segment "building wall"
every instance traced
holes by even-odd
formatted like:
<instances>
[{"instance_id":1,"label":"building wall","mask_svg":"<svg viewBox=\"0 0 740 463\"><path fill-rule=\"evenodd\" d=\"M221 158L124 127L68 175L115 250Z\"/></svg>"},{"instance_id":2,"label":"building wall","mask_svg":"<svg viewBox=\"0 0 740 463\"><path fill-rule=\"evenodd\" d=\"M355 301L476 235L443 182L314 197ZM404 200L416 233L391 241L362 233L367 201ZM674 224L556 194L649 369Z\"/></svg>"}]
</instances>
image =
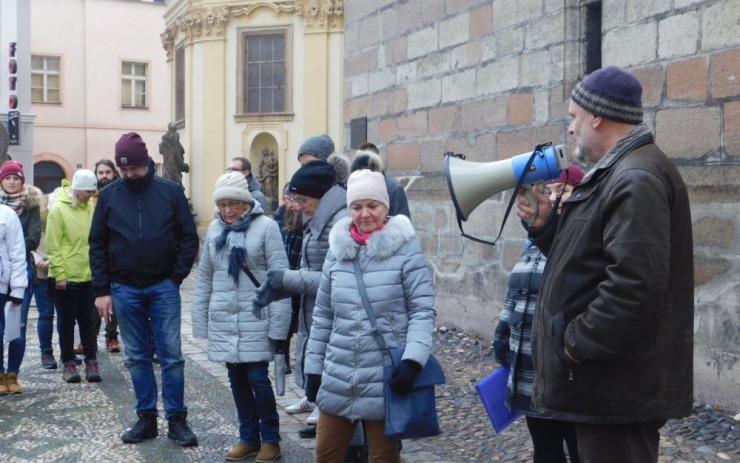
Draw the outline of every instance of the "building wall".
<instances>
[{"instance_id":1,"label":"building wall","mask_svg":"<svg viewBox=\"0 0 740 463\"><path fill-rule=\"evenodd\" d=\"M409 0L404 2L347 2L345 14L344 140L348 140L351 119L368 116L368 139L377 143L385 154L389 173L406 182L414 223L435 278L438 301L438 322L459 327L490 339L504 298L509 273L520 254L526 236L513 213L497 246L483 245L461 238L444 173L444 151L462 153L475 162L501 160L530 150L540 142L564 143L571 152L573 143L567 138L567 105L571 88L585 75L585 1L573 0ZM603 2L601 55L603 64L629 68L642 82L646 121L655 131L658 143L677 164L690 190L695 241L696 331L695 394L736 409L740 406L738 359L740 352L739 278L740 264L740 162L740 35L736 32L740 14L740 2L729 0L613 0ZM477 208L465 225L465 232L492 240L497 235L511 192L497 194Z\"/></svg>"},{"instance_id":2,"label":"building wall","mask_svg":"<svg viewBox=\"0 0 740 463\"><path fill-rule=\"evenodd\" d=\"M184 46L185 64L185 119L178 124L187 162L192 165L191 174L184 182L192 201L199 226L204 228L212 219L213 204L212 197L213 187L218 176L223 173L233 157L249 157L255 176L262 158L261 152L266 146L273 150L280 166L278 182L280 191L298 167L297 150L304 139L315 134L328 133L339 147L343 146L342 103L340 89L342 77L343 14L341 8L312 10L308 0L259 1L239 0L226 2L213 0L176 0L168 2L162 42L167 51L170 69L170 92L174 96L175 80L175 49ZM290 92L292 107L290 114L277 116L267 114L246 117L238 115L241 32L273 27L288 27L291 53L288 68L292 83ZM174 98L169 112L174 116Z\"/></svg>"},{"instance_id":3,"label":"building wall","mask_svg":"<svg viewBox=\"0 0 740 463\"><path fill-rule=\"evenodd\" d=\"M34 162L53 157L70 179L77 167L92 169L99 158L114 158L114 144L123 133L134 131L139 133L146 142L150 154L159 164L162 160L157 147L167 128L169 109L168 73L165 51L161 48L159 35L164 28L165 5L159 2L122 0L35 0L31 2L32 42L32 54L38 55L61 56L61 104L32 104L32 110L36 115ZM147 109L121 108L121 64L123 60L148 63Z\"/></svg>"}]
</instances>

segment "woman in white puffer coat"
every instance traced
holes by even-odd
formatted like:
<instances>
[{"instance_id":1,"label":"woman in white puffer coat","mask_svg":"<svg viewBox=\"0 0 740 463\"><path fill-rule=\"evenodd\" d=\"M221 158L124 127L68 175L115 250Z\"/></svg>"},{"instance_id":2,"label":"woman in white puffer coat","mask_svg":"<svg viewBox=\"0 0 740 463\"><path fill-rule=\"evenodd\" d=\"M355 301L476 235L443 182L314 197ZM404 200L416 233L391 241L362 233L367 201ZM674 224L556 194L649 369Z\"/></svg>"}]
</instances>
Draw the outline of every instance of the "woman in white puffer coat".
<instances>
[{"instance_id":1,"label":"woman in white puffer coat","mask_svg":"<svg viewBox=\"0 0 740 463\"><path fill-rule=\"evenodd\" d=\"M358 256L369 300L377 320L377 325L388 347L405 347L397 376L390 379L390 385L400 393L409 393L415 377L426 363L430 353L433 325L436 314L432 279L412 225L406 215L387 217L389 200L382 173L359 169L350 176L347 186L347 201L351 218L338 221L329 234L329 251L325 263L313 313L313 320L306 356L306 394L309 400L315 400L321 411L317 426L316 463L342 462L358 421L362 420L366 430L370 460L377 462L400 462L398 441L384 436L385 411L383 390L384 354L372 333L372 327L361 299L353 264L354 259Z\"/></svg>"},{"instance_id":2,"label":"woman in white puffer coat","mask_svg":"<svg viewBox=\"0 0 740 463\"><path fill-rule=\"evenodd\" d=\"M286 340L292 314L290 300L274 302L259 314L252 311L251 298L260 281L264 281L268 270L288 269L288 262L279 228L275 221L264 215L260 205L250 195L245 177L239 171L223 175L217 179L214 200L218 209L215 220L210 224L202 248L192 306L192 324L194 338L208 338L208 356L210 361L225 362L240 424L239 441L226 455L226 460L240 460L255 454L258 462L276 460L280 454L279 420L274 393L268 375L268 364L275 356L275 341Z\"/></svg>"}]
</instances>

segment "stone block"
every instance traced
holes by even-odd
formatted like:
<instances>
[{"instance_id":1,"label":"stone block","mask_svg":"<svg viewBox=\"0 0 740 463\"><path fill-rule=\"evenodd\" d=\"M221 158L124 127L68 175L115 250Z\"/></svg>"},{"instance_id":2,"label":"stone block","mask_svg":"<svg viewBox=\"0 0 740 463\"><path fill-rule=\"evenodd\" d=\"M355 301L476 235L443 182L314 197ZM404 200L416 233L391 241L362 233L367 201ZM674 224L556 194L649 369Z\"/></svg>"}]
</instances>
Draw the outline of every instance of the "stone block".
<instances>
[{"instance_id":1,"label":"stone block","mask_svg":"<svg viewBox=\"0 0 740 463\"><path fill-rule=\"evenodd\" d=\"M425 204L420 204L419 207L415 208L413 212L414 222L414 227L417 232L432 232L436 231L435 222L435 210L431 205Z\"/></svg>"},{"instance_id":2,"label":"stone block","mask_svg":"<svg viewBox=\"0 0 740 463\"><path fill-rule=\"evenodd\" d=\"M629 70L640 82L643 88L642 99L643 107L648 108L655 107L661 104L663 96L663 88L664 84L663 69L662 65L650 65Z\"/></svg>"},{"instance_id":3,"label":"stone block","mask_svg":"<svg viewBox=\"0 0 740 463\"><path fill-rule=\"evenodd\" d=\"M525 26L509 29L504 33L494 34L496 41L496 48L495 52L497 57L503 57L508 55L521 53L524 49L525 45Z\"/></svg>"},{"instance_id":4,"label":"stone block","mask_svg":"<svg viewBox=\"0 0 740 463\"><path fill-rule=\"evenodd\" d=\"M481 63L486 63L490 61L495 59L498 55L497 50L497 36L494 34L486 36L479 38L480 43Z\"/></svg>"},{"instance_id":5,"label":"stone block","mask_svg":"<svg viewBox=\"0 0 740 463\"><path fill-rule=\"evenodd\" d=\"M705 284L720 275L731 269L730 263L727 259L719 257L704 255L700 253L695 253L694 258L694 285L697 286Z\"/></svg>"},{"instance_id":6,"label":"stone block","mask_svg":"<svg viewBox=\"0 0 740 463\"><path fill-rule=\"evenodd\" d=\"M426 175L416 178L414 182L406 189L407 196L410 201L418 202L422 204L429 204L435 201L444 202L445 205L450 205L446 177L442 174L437 175ZM433 210L429 210L430 220L436 220L436 214ZM414 215L414 221L415 227L417 220L416 215Z\"/></svg>"},{"instance_id":7,"label":"stone block","mask_svg":"<svg viewBox=\"0 0 740 463\"><path fill-rule=\"evenodd\" d=\"M550 50L542 50L523 54L520 58L520 68L519 87L534 87L546 85L550 81L549 70L551 69L550 62Z\"/></svg>"},{"instance_id":8,"label":"stone block","mask_svg":"<svg viewBox=\"0 0 740 463\"><path fill-rule=\"evenodd\" d=\"M521 258L523 252L526 239L511 239L503 241L502 245L502 266L510 272L516 264ZM513 217L509 219L513 221Z\"/></svg>"},{"instance_id":9,"label":"stone block","mask_svg":"<svg viewBox=\"0 0 740 463\"><path fill-rule=\"evenodd\" d=\"M509 96L508 107L508 125L513 126L531 124L533 119L533 108L534 98L532 93L513 93Z\"/></svg>"},{"instance_id":10,"label":"stone block","mask_svg":"<svg viewBox=\"0 0 740 463\"><path fill-rule=\"evenodd\" d=\"M359 74L349 79L351 86L351 97L356 97L364 95L368 93L368 74Z\"/></svg>"},{"instance_id":11,"label":"stone block","mask_svg":"<svg viewBox=\"0 0 740 463\"><path fill-rule=\"evenodd\" d=\"M395 71L396 77L396 84L400 86L408 85L410 83L418 81L418 70L419 60L400 64L396 67Z\"/></svg>"},{"instance_id":12,"label":"stone block","mask_svg":"<svg viewBox=\"0 0 740 463\"><path fill-rule=\"evenodd\" d=\"M344 13L345 24L358 22L358 21L383 9L387 6L395 2L395 0L375 0L371 2L353 2L352 8L345 8Z\"/></svg>"},{"instance_id":13,"label":"stone block","mask_svg":"<svg viewBox=\"0 0 740 463\"><path fill-rule=\"evenodd\" d=\"M473 98L475 94L476 70L471 68L469 70L448 75L442 78L442 103L459 102Z\"/></svg>"},{"instance_id":14,"label":"stone block","mask_svg":"<svg viewBox=\"0 0 740 463\"><path fill-rule=\"evenodd\" d=\"M360 49L366 48L379 45L381 41L381 29L380 20L381 16L378 14L374 14L364 18L358 33L358 45Z\"/></svg>"},{"instance_id":15,"label":"stone block","mask_svg":"<svg viewBox=\"0 0 740 463\"><path fill-rule=\"evenodd\" d=\"M443 135L457 130L460 124L460 106L455 104L446 106L430 109L428 113L428 134L431 136Z\"/></svg>"},{"instance_id":16,"label":"stone block","mask_svg":"<svg viewBox=\"0 0 740 463\"><path fill-rule=\"evenodd\" d=\"M449 204L445 202L443 206L435 208L435 219L434 226L436 231L440 233L448 233L451 231L450 226L451 226L454 213L452 209Z\"/></svg>"},{"instance_id":17,"label":"stone block","mask_svg":"<svg viewBox=\"0 0 740 463\"><path fill-rule=\"evenodd\" d=\"M434 26L427 27L419 31L410 33L407 39L407 55L408 59L411 59L427 55L438 50L439 36L439 31L435 24Z\"/></svg>"},{"instance_id":18,"label":"stone block","mask_svg":"<svg viewBox=\"0 0 740 463\"><path fill-rule=\"evenodd\" d=\"M344 121L347 125L352 118L369 115L372 110L372 96L368 95L365 95L345 102L344 109Z\"/></svg>"},{"instance_id":19,"label":"stone block","mask_svg":"<svg viewBox=\"0 0 740 463\"><path fill-rule=\"evenodd\" d=\"M384 62L386 66L388 66L405 61L407 58L407 44L406 35L392 40L386 43L383 48L384 54Z\"/></svg>"},{"instance_id":20,"label":"stone block","mask_svg":"<svg viewBox=\"0 0 740 463\"><path fill-rule=\"evenodd\" d=\"M536 124L541 124L547 122L548 118L549 110L549 91L541 91L539 92L535 92L533 96L534 99L533 104L533 118L532 122Z\"/></svg>"},{"instance_id":21,"label":"stone block","mask_svg":"<svg viewBox=\"0 0 740 463\"><path fill-rule=\"evenodd\" d=\"M711 93L713 98L736 97L740 95L740 49L736 49L714 54L711 58L710 72L711 84ZM740 15L740 10L737 11Z\"/></svg>"},{"instance_id":22,"label":"stone block","mask_svg":"<svg viewBox=\"0 0 740 463\"><path fill-rule=\"evenodd\" d=\"M441 53L437 54L434 54L415 61L417 64L417 73L419 78L422 79L433 77L448 73L451 68L451 57L449 53Z\"/></svg>"},{"instance_id":23,"label":"stone block","mask_svg":"<svg viewBox=\"0 0 740 463\"><path fill-rule=\"evenodd\" d=\"M375 47L366 49L345 58L344 63L344 69L345 79L350 78L364 74L378 67L378 48Z\"/></svg>"},{"instance_id":24,"label":"stone block","mask_svg":"<svg viewBox=\"0 0 740 463\"><path fill-rule=\"evenodd\" d=\"M420 146L418 142L410 142L406 143L389 144L386 148L387 158L387 169L395 171L411 171L418 170L420 165Z\"/></svg>"},{"instance_id":25,"label":"stone block","mask_svg":"<svg viewBox=\"0 0 740 463\"><path fill-rule=\"evenodd\" d=\"M449 53L451 69L464 69L473 66L478 66L481 61L480 41L475 40L470 42L469 42L455 48Z\"/></svg>"},{"instance_id":26,"label":"stone block","mask_svg":"<svg viewBox=\"0 0 740 463\"><path fill-rule=\"evenodd\" d=\"M607 31L604 35L602 45L603 54L602 62L626 68L638 66L654 62L657 56L656 44L657 30L657 25L653 22L649 22Z\"/></svg>"},{"instance_id":27,"label":"stone block","mask_svg":"<svg viewBox=\"0 0 740 463\"><path fill-rule=\"evenodd\" d=\"M666 74L667 86L666 95L669 100L695 100L704 101L707 97L707 64L705 58L697 58L684 61L677 62L668 66Z\"/></svg>"},{"instance_id":28,"label":"stone block","mask_svg":"<svg viewBox=\"0 0 740 463\"><path fill-rule=\"evenodd\" d=\"M401 113L406 111L407 107L407 92L405 88L399 88L390 92L388 99L388 108L389 114L396 114Z\"/></svg>"},{"instance_id":29,"label":"stone block","mask_svg":"<svg viewBox=\"0 0 740 463\"><path fill-rule=\"evenodd\" d=\"M444 172L444 157L445 149L443 139L428 139L421 142L421 174Z\"/></svg>"},{"instance_id":30,"label":"stone block","mask_svg":"<svg viewBox=\"0 0 740 463\"><path fill-rule=\"evenodd\" d=\"M486 4L474 10L470 14L470 33L472 37L487 35L492 31L492 27L491 4Z\"/></svg>"},{"instance_id":31,"label":"stone block","mask_svg":"<svg viewBox=\"0 0 740 463\"><path fill-rule=\"evenodd\" d=\"M494 160L493 153L494 133L484 133L479 135L473 134L462 134L448 137L445 141L445 152L449 151L462 154L466 156L466 160L476 162L485 162Z\"/></svg>"},{"instance_id":32,"label":"stone block","mask_svg":"<svg viewBox=\"0 0 740 463\"><path fill-rule=\"evenodd\" d=\"M723 207L740 202L740 166L715 164L709 165L687 166L679 166L679 171L687 186L693 210L698 210L710 204L712 208ZM713 208L706 214L713 214ZM730 212L734 217L739 214Z\"/></svg>"},{"instance_id":33,"label":"stone block","mask_svg":"<svg viewBox=\"0 0 740 463\"><path fill-rule=\"evenodd\" d=\"M542 0L520 0L516 1L506 0L492 0L492 6L493 28L494 32L500 32L511 27L537 18L541 16L542 4Z\"/></svg>"},{"instance_id":34,"label":"stone block","mask_svg":"<svg viewBox=\"0 0 740 463\"><path fill-rule=\"evenodd\" d=\"M461 13L439 23L439 49L443 50L449 47L461 44L469 40L470 36L470 17L468 13Z\"/></svg>"},{"instance_id":35,"label":"stone block","mask_svg":"<svg viewBox=\"0 0 740 463\"><path fill-rule=\"evenodd\" d=\"M637 19L643 19L661 15L671 10L671 2L664 0L639 0L633 3L637 9Z\"/></svg>"},{"instance_id":36,"label":"stone block","mask_svg":"<svg viewBox=\"0 0 740 463\"><path fill-rule=\"evenodd\" d=\"M519 154L532 151L536 145L548 142L559 145L564 138L564 131L560 125L550 124L550 125L535 127L529 127L517 130L501 131L497 133L495 145L496 160L507 159Z\"/></svg>"},{"instance_id":37,"label":"stone block","mask_svg":"<svg viewBox=\"0 0 740 463\"><path fill-rule=\"evenodd\" d=\"M505 92L516 88L519 84L519 59L515 56L504 58L490 63L478 69L477 96L483 96L492 95Z\"/></svg>"},{"instance_id":38,"label":"stone block","mask_svg":"<svg viewBox=\"0 0 740 463\"><path fill-rule=\"evenodd\" d=\"M740 13L740 3L736 0L721 0L713 4L702 9L702 26L701 51L709 51L719 49L727 49L740 44L740 35L738 32Z\"/></svg>"},{"instance_id":39,"label":"stone block","mask_svg":"<svg viewBox=\"0 0 740 463\"><path fill-rule=\"evenodd\" d=\"M426 232L418 233L418 226L417 229L417 234L419 241L421 247L427 259L433 259L439 255L439 236L435 233L430 233ZM416 213L412 213L415 222L417 217Z\"/></svg>"},{"instance_id":40,"label":"stone block","mask_svg":"<svg viewBox=\"0 0 740 463\"><path fill-rule=\"evenodd\" d=\"M536 50L545 48L557 43L562 43L564 39L565 30L563 26L564 18L564 14L562 10L554 14L550 14L529 23L524 26L526 31L525 35L526 39L525 45L527 50Z\"/></svg>"},{"instance_id":41,"label":"stone block","mask_svg":"<svg viewBox=\"0 0 740 463\"><path fill-rule=\"evenodd\" d=\"M498 246L493 246L476 242L462 237L458 235L464 242L464 261L467 266L472 267L484 264L489 264L494 261L495 261L499 253ZM455 223L455 230L459 232Z\"/></svg>"},{"instance_id":42,"label":"stone block","mask_svg":"<svg viewBox=\"0 0 740 463\"><path fill-rule=\"evenodd\" d=\"M370 92L376 92L390 87L396 85L396 76L391 67L387 67L372 71L369 74L368 87Z\"/></svg>"},{"instance_id":43,"label":"stone block","mask_svg":"<svg viewBox=\"0 0 740 463\"><path fill-rule=\"evenodd\" d=\"M736 227L734 221L724 219L710 216L711 217L704 217L694 222L692 228L693 228L694 246L697 247L722 248L722 250L726 250L732 246L736 233Z\"/></svg>"},{"instance_id":44,"label":"stone block","mask_svg":"<svg viewBox=\"0 0 740 463\"><path fill-rule=\"evenodd\" d=\"M507 96L497 96L490 98L470 101L462 103L461 114L461 128L466 131L472 131L503 126L507 123Z\"/></svg>"},{"instance_id":45,"label":"stone block","mask_svg":"<svg viewBox=\"0 0 740 463\"><path fill-rule=\"evenodd\" d=\"M385 116L388 112L388 92L379 92L372 95L372 115L376 118Z\"/></svg>"},{"instance_id":46,"label":"stone block","mask_svg":"<svg viewBox=\"0 0 740 463\"><path fill-rule=\"evenodd\" d=\"M416 109L438 105L441 100L441 79L432 79L430 80L424 81L408 85L407 90L407 105L408 109Z\"/></svg>"},{"instance_id":47,"label":"stone block","mask_svg":"<svg viewBox=\"0 0 740 463\"><path fill-rule=\"evenodd\" d=\"M416 111L412 113L405 114L397 118L398 134L400 139L412 139L426 136L428 132L427 127L427 111Z\"/></svg>"},{"instance_id":48,"label":"stone block","mask_svg":"<svg viewBox=\"0 0 740 463\"><path fill-rule=\"evenodd\" d=\"M467 11L479 5L483 0L445 0L444 2L447 15L453 14L457 14L463 11ZM444 3L440 1L439 3Z\"/></svg>"},{"instance_id":49,"label":"stone block","mask_svg":"<svg viewBox=\"0 0 740 463\"><path fill-rule=\"evenodd\" d=\"M384 10L380 13L381 17L380 24L380 33L381 41L384 42L395 38L398 34L398 8L389 8Z\"/></svg>"},{"instance_id":50,"label":"stone block","mask_svg":"<svg viewBox=\"0 0 740 463\"><path fill-rule=\"evenodd\" d=\"M398 34L402 35L408 33L408 32L417 30L421 25L421 0L409 0L409 1L398 4Z\"/></svg>"},{"instance_id":51,"label":"stone block","mask_svg":"<svg viewBox=\"0 0 740 463\"><path fill-rule=\"evenodd\" d=\"M721 139L720 134L720 110L716 107L692 107L686 108L667 109L657 112L655 124L656 141L663 151L673 159L697 159L719 151Z\"/></svg>"},{"instance_id":52,"label":"stone block","mask_svg":"<svg viewBox=\"0 0 740 463\"><path fill-rule=\"evenodd\" d=\"M549 120L570 120L570 116L568 114L568 107L570 99L570 93L572 89L572 85L557 85L551 88L549 92Z\"/></svg>"},{"instance_id":53,"label":"stone block","mask_svg":"<svg viewBox=\"0 0 740 463\"><path fill-rule=\"evenodd\" d=\"M358 43L359 43L359 23L354 23L352 24L345 24L344 39L344 43L345 57L355 54L359 49Z\"/></svg>"},{"instance_id":54,"label":"stone block","mask_svg":"<svg viewBox=\"0 0 740 463\"><path fill-rule=\"evenodd\" d=\"M727 155L733 158L740 158L740 101L732 101L724 103L724 121L723 125L724 129L724 139L725 151Z\"/></svg>"},{"instance_id":55,"label":"stone block","mask_svg":"<svg viewBox=\"0 0 740 463\"><path fill-rule=\"evenodd\" d=\"M382 143L388 143L392 142L396 140L398 136L398 128L397 123L395 118L388 118L380 121L379 126L379 138Z\"/></svg>"},{"instance_id":56,"label":"stone block","mask_svg":"<svg viewBox=\"0 0 740 463\"><path fill-rule=\"evenodd\" d=\"M439 250L440 254L449 254L460 255L463 250L463 237L450 234L443 234L439 236Z\"/></svg>"},{"instance_id":57,"label":"stone block","mask_svg":"<svg viewBox=\"0 0 740 463\"><path fill-rule=\"evenodd\" d=\"M659 59L663 60L695 54L698 48L700 20L699 13L695 11L691 11L685 13L669 16L658 22L658 55Z\"/></svg>"},{"instance_id":58,"label":"stone block","mask_svg":"<svg viewBox=\"0 0 740 463\"><path fill-rule=\"evenodd\" d=\"M421 0L421 18L422 24L427 25L440 22L445 18L445 7L444 2L437 0Z\"/></svg>"}]
</instances>

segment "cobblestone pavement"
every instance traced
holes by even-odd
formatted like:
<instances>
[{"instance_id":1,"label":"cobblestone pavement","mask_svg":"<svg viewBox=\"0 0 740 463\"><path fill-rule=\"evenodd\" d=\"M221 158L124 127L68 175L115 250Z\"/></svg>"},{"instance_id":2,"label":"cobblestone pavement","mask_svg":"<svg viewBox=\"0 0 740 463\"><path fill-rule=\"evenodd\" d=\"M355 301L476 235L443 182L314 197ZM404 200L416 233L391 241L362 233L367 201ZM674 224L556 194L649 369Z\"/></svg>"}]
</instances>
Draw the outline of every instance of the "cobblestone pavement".
<instances>
[{"instance_id":1,"label":"cobblestone pavement","mask_svg":"<svg viewBox=\"0 0 740 463\"><path fill-rule=\"evenodd\" d=\"M192 338L189 309L193 284L192 276L183 283L183 350L186 356L186 402L189 408L189 420L199 439L199 447L183 449L166 438L166 423L160 419L160 437L138 445L121 444L120 433L135 420L133 394L127 369L123 366L124 354L108 354L104 348L102 334L99 343L99 358L103 383L65 384L61 378L61 370L45 370L41 368L34 319L29 322L27 351L19 379L24 389L24 394L0 397L0 461L7 462L203 462L224 461L225 452L236 442L238 425L224 365L207 361L206 341ZM433 352L445 369L448 383L437 388L439 419L444 434L433 438L404 442L403 459L405 463L519 462L532 461L532 448L524 420L520 419L499 435L494 432L473 387L496 367L488 344L463 333L441 327L436 330ZM697 403L696 412L691 418L670 421L662 432L660 462L740 462L740 426L731 417ZM312 462L315 445L314 439L301 439L297 434L308 414L288 415L282 409L304 395L295 385L292 376L287 376L285 396L277 397L281 424L283 463Z\"/></svg>"}]
</instances>

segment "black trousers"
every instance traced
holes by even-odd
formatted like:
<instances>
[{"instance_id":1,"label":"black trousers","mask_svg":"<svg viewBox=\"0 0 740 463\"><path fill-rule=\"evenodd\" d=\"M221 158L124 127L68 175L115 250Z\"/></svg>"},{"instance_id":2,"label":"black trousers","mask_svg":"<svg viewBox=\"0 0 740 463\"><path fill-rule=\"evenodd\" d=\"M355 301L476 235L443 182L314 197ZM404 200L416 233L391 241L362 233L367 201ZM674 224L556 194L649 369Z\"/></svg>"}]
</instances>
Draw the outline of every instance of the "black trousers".
<instances>
[{"instance_id":1,"label":"black trousers","mask_svg":"<svg viewBox=\"0 0 740 463\"><path fill-rule=\"evenodd\" d=\"M68 282L65 290L54 289L54 300L58 311L59 333L59 340L62 363L67 362L74 359L74 328L76 320L79 327L81 341L84 348L85 361L96 360L97 346L91 316L95 297L90 282L81 283L75 282Z\"/></svg>"},{"instance_id":2,"label":"black trousers","mask_svg":"<svg viewBox=\"0 0 740 463\"><path fill-rule=\"evenodd\" d=\"M653 422L630 424L607 424L603 425L579 423L575 424L578 442L579 455L583 463L654 463L658 461L659 431L666 421L661 420Z\"/></svg>"},{"instance_id":3,"label":"black trousers","mask_svg":"<svg viewBox=\"0 0 740 463\"><path fill-rule=\"evenodd\" d=\"M531 417L527 416L526 421L534 446L534 463L567 463L563 445L564 440L568 449L568 453L570 457L570 463L580 463L575 425L572 423L557 420Z\"/></svg>"}]
</instances>

